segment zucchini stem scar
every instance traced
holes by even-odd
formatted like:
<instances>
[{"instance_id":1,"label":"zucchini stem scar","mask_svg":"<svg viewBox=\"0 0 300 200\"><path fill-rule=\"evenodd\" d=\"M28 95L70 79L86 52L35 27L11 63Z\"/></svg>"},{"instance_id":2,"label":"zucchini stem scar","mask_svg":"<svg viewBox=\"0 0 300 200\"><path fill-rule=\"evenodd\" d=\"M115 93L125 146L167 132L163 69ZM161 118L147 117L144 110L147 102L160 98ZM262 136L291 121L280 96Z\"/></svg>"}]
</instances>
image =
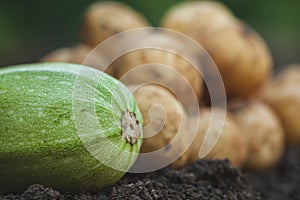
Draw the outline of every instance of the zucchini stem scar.
<instances>
[{"instance_id":1,"label":"zucchini stem scar","mask_svg":"<svg viewBox=\"0 0 300 200\"><path fill-rule=\"evenodd\" d=\"M136 143L140 134L139 126L139 122L136 118L136 114L133 112L129 112L131 111L127 110L122 113L121 126L122 130L121 134L123 138L124 138L132 145Z\"/></svg>"}]
</instances>

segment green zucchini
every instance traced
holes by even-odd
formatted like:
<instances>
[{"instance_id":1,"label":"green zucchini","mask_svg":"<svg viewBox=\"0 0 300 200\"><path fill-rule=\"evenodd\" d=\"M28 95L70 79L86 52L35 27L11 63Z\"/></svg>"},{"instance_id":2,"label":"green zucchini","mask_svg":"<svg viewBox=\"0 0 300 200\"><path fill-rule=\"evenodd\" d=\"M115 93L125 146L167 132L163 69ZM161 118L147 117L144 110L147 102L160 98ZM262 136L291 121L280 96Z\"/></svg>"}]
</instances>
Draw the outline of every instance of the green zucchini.
<instances>
[{"instance_id":1,"label":"green zucchini","mask_svg":"<svg viewBox=\"0 0 300 200\"><path fill-rule=\"evenodd\" d=\"M18 192L23 190L31 184L38 183L63 191L90 190L97 189L112 184L121 178L136 160L142 141L142 117L134 98L129 89L117 80L102 72L82 65L62 63L39 63L14 66L0 69L0 192Z\"/></svg>"}]
</instances>

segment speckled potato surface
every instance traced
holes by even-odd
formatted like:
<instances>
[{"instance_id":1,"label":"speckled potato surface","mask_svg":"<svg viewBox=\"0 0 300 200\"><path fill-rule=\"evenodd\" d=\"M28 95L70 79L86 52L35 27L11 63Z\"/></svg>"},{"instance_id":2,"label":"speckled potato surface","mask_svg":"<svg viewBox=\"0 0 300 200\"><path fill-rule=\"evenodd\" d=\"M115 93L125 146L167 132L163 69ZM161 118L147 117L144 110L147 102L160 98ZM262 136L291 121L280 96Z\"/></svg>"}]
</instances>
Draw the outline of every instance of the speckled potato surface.
<instances>
[{"instance_id":1,"label":"speckled potato surface","mask_svg":"<svg viewBox=\"0 0 300 200\"><path fill-rule=\"evenodd\" d=\"M42 62L72 62L72 56L73 48L71 47L63 47L54 50L48 53L39 60Z\"/></svg>"},{"instance_id":2,"label":"speckled potato surface","mask_svg":"<svg viewBox=\"0 0 300 200\"><path fill-rule=\"evenodd\" d=\"M137 88L133 85L128 86L135 93L133 93L142 114L144 120L143 135L143 141L141 149L141 153L153 152L162 148L164 149L164 153L160 158L171 158L181 152L183 147L182 140L178 139L174 139L177 134L181 131L184 126L186 114L180 104L170 91L161 86L153 84L150 84ZM173 145L168 145L173 139L174 141Z\"/></svg>"},{"instance_id":3,"label":"speckled potato surface","mask_svg":"<svg viewBox=\"0 0 300 200\"><path fill-rule=\"evenodd\" d=\"M113 73L113 66L111 65L108 67L102 66L98 63L104 63L102 62L106 59L104 53L100 52L97 52L97 49L93 49L91 46L83 44L79 44L79 45L72 47L65 47L53 50L53 51L44 56L41 60L43 62L65 62L78 64L82 64L104 71L110 75L114 74Z\"/></svg>"},{"instance_id":4,"label":"speckled potato surface","mask_svg":"<svg viewBox=\"0 0 300 200\"><path fill-rule=\"evenodd\" d=\"M279 84L283 84L296 83L296 82L300 83L300 64L295 63L293 64L289 64L281 67L282 71L281 69L280 73L275 76L274 80L276 80L276 83Z\"/></svg>"},{"instance_id":5,"label":"speckled potato surface","mask_svg":"<svg viewBox=\"0 0 300 200\"><path fill-rule=\"evenodd\" d=\"M192 101L200 97L202 93L202 78L199 69L196 69L197 66L193 66L189 61L182 57L183 53L188 51L185 45L180 41L173 37L161 32L151 34L143 43L144 46L156 44L160 46L163 50L159 49L144 49L131 52L120 57L115 63L115 76L123 81L121 77L126 75L125 84L154 82L163 84L170 88L178 98L180 98L183 104L190 105ZM174 53L167 51L173 51Z\"/></svg>"},{"instance_id":6,"label":"speckled potato surface","mask_svg":"<svg viewBox=\"0 0 300 200\"><path fill-rule=\"evenodd\" d=\"M184 2L179 3L171 8L166 13L161 22L161 26L179 31L184 33L188 33L196 37L196 36L204 31L218 27L224 24L229 23L233 20L233 16L230 10L223 5L222 3L210 1L190 1Z\"/></svg>"},{"instance_id":7,"label":"speckled potato surface","mask_svg":"<svg viewBox=\"0 0 300 200\"><path fill-rule=\"evenodd\" d=\"M120 2L106 1L100 1L92 4L86 11L83 17L82 25L81 30L81 36L84 43L94 46L98 45L100 43L106 39L120 32L136 28L149 27L150 23L146 20L144 16L136 11L132 8Z\"/></svg>"},{"instance_id":8,"label":"speckled potato surface","mask_svg":"<svg viewBox=\"0 0 300 200\"><path fill-rule=\"evenodd\" d=\"M274 111L270 107L263 103L258 101L252 100L236 100L229 103L229 111L234 114L238 122L242 128L244 137L247 139L248 145L248 155L245 167L254 170L262 170L270 168L274 166L280 159L283 153L285 146L285 137L283 129L280 120Z\"/></svg>"},{"instance_id":9,"label":"speckled potato surface","mask_svg":"<svg viewBox=\"0 0 300 200\"><path fill-rule=\"evenodd\" d=\"M206 49L215 62L220 72L223 79L226 91L228 97L247 96L251 95L258 88L265 83L270 74L273 63L270 51L265 43L258 33L251 29L243 22L237 19L224 7L221 9L218 7L209 9L201 5L201 2L187 2L179 4L169 11L162 23L163 27L173 29L184 33L193 38Z\"/></svg>"},{"instance_id":10,"label":"speckled potato surface","mask_svg":"<svg viewBox=\"0 0 300 200\"><path fill-rule=\"evenodd\" d=\"M217 141L215 145L205 158L208 159L229 159L232 165L237 166L242 166L246 160L247 154L247 144L245 139L242 133L242 129L234 118L230 113L226 113L225 121L223 118L223 112L225 111L219 110L215 111L215 117L211 119L212 115L212 111L208 109L204 108L200 112L200 120L197 134L192 144L188 150L176 161L172 164L175 168L179 168L184 166L194 161L199 159L200 148L207 148L207 145L214 143L217 139ZM204 138L207 133L207 143L204 143ZM220 137L218 139L218 133L221 131Z\"/></svg>"},{"instance_id":11,"label":"speckled potato surface","mask_svg":"<svg viewBox=\"0 0 300 200\"><path fill-rule=\"evenodd\" d=\"M300 76L297 72L300 69L296 68L288 68L287 71L283 70L277 77L270 81L262 91L260 91L260 98L265 102L270 105L279 117L283 125L286 135L286 139L289 144L300 145L300 125L299 121L300 103L300 79L298 79Z\"/></svg>"}]
</instances>

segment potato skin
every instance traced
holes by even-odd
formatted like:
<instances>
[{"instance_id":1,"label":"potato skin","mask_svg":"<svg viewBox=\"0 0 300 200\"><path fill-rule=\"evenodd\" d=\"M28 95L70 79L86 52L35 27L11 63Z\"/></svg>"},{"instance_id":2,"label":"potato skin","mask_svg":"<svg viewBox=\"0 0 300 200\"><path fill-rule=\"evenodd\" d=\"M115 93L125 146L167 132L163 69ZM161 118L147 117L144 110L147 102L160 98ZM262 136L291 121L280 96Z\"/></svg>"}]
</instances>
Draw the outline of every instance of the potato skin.
<instances>
[{"instance_id":1,"label":"potato skin","mask_svg":"<svg viewBox=\"0 0 300 200\"><path fill-rule=\"evenodd\" d=\"M122 56L114 63L115 68L115 77L122 80L122 76L125 75L130 76L125 79L134 84L141 83L154 82L164 84L172 90L178 98L181 98L181 102L185 105L193 104L193 100L196 100L202 96L202 78L199 71L188 61L181 57L182 52L188 52L188 50L183 43L175 38L170 36L163 32L150 34L143 42L144 46L156 44L165 50L155 49L142 49L128 53ZM145 64L152 64L140 69L138 67ZM177 55L166 51L166 50L176 52ZM160 64L165 66L160 66L156 64ZM196 97L194 99L190 96ZM125 84L129 84L126 81ZM126 73L130 71L127 75Z\"/></svg>"},{"instance_id":2,"label":"potato skin","mask_svg":"<svg viewBox=\"0 0 300 200\"><path fill-rule=\"evenodd\" d=\"M280 120L274 111L270 107L263 103L255 100L235 100L229 103L229 110L234 114L244 133L244 137L247 139L248 145L248 155L245 167L252 170L265 170L274 166L280 159L283 154L285 147L285 137L283 129Z\"/></svg>"},{"instance_id":3,"label":"potato skin","mask_svg":"<svg viewBox=\"0 0 300 200\"><path fill-rule=\"evenodd\" d=\"M237 21L235 25L221 27L205 37L201 43L206 49L212 57L221 73L228 97L249 96L263 85L265 84L271 73L272 64L273 66L271 55L264 42L259 35L241 22Z\"/></svg>"},{"instance_id":4,"label":"potato skin","mask_svg":"<svg viewBox=\"0 0 300 200\"><path fill-rule=\"evenodd\" d=\"M73 48L71 47L62 47L64 48L59 48L52 51L44 56L39 60L42 62L72 62L72 56Z\"/></svg>"},{"instance_id":5,"label":"potato skin","mask_svg":"<svg viewBox=\"0 0 300 200\"><path fill-rule=\"evenodd\" d=\"M223 110L216 110L215 115L214 121L211 120L212 115L212 111L206 108L202 108L200 112L200 120L197 134L192 144L189 148L178 160L173 163L173 168L180 168L194 161L199 159L199 153L201 146L205 147L208 143L214 142L220 130L220 124L224 123L223 129L221 130L221 134L215 145L205 158L206 159L230 159L232 166L242 166L246 160L247 154L247 150L246 141L244 137L241 132L242 132L241 128L234 118L230 113L226 113L225 121L223 121ZM210 129L207 142L209 142L205 144L203 143L206 132Z\"/></svg>"},{"instance_id":6,"label":"potato skin","mask_svg":"<svg viewBox=\"0 0 300 200\"><path fill-rule=\"evenodd\" d=\"M276 83L277 84L300 83L300 64L296 63L292 64L289 64L281 67L282 71L281 69L280 73L276 75L274 79Z\"/></svg>"},{"instance_id":7,"label":"potato skin","mask_svg":"<svg viewBox=\"0 0 300 200\"><path fill-rule=\"evenodd\" d=\"M140 152L143 153L152 152L163 148L165 153L161 155L161 159L167 158L171 158L175 156L179 153L183 151L182 140L174 140L174 145L168 145L174 138L182 128L185 122L186 114L181 105L173 95L170 91L163 87L155 84L148 84L136 89L136 85L129 85L129 88L135 93L133 93L143 117L144 121L143 134L144 136L142 146Z\"/></svg>"},{"instance_id":8,"label":"potato skin","mask_svg":"<svg viewBox=\"0 0 300 200\"><path fill-rule=\"evenodd\" d=\"M106 1L100 1L92 4L86 11L83 17L81 29L81 37L83 42L92 46L95 46L106 39L120 32L136 28L146 27L150 26L149 22L139 13L130 7L120 2Z\"/></svg>"},{"instance_id":9,"label":"potato skin","mask_svg":"<svg viewBox=\"0 0 300 200\"><path fill-rule=\"evenodd\" d=\"M209 9L202 8L201 2L187 2L178 5L176 9L170 10L163 22L163 27L174 29L183 32L194 39L205 48L215 62L223 78L226 91L228 97L249 96L257 89L264 84L270 75L273 63L270 51L263 40L258 33L251 29L244 23L233 16L224 11L221 12L220 9ZM176 21L172 18L177 15L178 16ZM195 12L196 8L199 12ZM222 9L226 10L227 8Z\"/></svg>"},{"instance_id":10,"label":"potato skin","mask_svg":"<svg viewBox=\"0 0 300 200\"><path fill-rule=\"evenodd\" d=\"M103 71L104 70L107 74L112 75L113 73L113 66L111 65L107 68L105 70L104 67L99 65L99 63L103 62L106 56L102 53L93 52L93 48L91 46L83 44L79 44L79 45L72 47L65 47L53 50L53 51L44 56L41 60L43 62L65 62L79 64L83 64Z\"/></svg>"},{"instance_id":11,"label":"potato skin","mask_svg":"<svg viewBox=\"0 0 300 200\"><path fill-rule=\"evenodd\" d=\"M79 44L79 45L72 47L64 47L56 49L46 55L42 58L41 59L42 62L68 62L72 63L81 64L92 50L93 50L92 47L83 44Z\"/></svg>"},{"instance_id":12,"label":"potato skin","mask_svg":"<svg viewBox=\"0 0 300 200\"><path fill-rule=\"evenodd\" d=\"M271 106L273 110L277 113L283 125L286 135L286 139L288 143L293 145L300 146L300 125L299 121L300 101L300 80L299 68L287 68L287 72L285 69L280 73L265 86L260 92L259 98Z\"/></svg>"},{"instance_id":13,"label":"potato skin","mask_svg":"<svg viewBox=\"0 0 300 200\"><path fill-rule=\"evenodd\" d=\"M188 33L196 37L200 34L199 30L211 29L222 25L231 22L233 16L230 10L226 8L223 4L219 2L209 1L190 1L188 2L181 2L172 7L165 15L162 20L161 26L179 31L184 33Z\"/></svg>"}]
</instances>

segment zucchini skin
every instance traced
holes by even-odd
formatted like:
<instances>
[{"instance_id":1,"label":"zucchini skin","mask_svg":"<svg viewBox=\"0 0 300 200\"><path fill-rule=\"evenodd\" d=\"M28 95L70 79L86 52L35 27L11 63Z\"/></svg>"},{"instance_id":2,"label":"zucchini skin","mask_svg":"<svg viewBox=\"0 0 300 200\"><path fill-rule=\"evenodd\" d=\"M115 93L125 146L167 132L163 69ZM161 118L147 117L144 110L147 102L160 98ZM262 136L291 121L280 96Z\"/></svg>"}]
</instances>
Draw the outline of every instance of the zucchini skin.
<instances>
[{"instance_id":1,"label":"zucchini skin","mask_svg":"<svg viewBox=\"0 0 300 200\"><path fill-rule=\"evenodd\" d=\"M61 191L90 190L97 189L112 184L121 178L136 160L142 141L140 136L136 144L129 144L121 134L121 121L122 113L127 110L134 113L139 123L139 130L142 131L142 119L141 114L129 89L118 81L102 72L82 65L62 63L39 63L33 64L19 65L0 69L0 192L20 192L27 188L29 184L37 183L52 187ZM101 129L98 133L86 123L79 125L87 130L84 135L79 133L77 123L89 119L90 110L81 110L85 115L76 115L74 111L78 105L85 105L86 98L85 93L79 94L75 97L82 95L81 99L74 99L74 94L82 84L96 91L93 103L97 121ZM95 85L90 84L92 80L89 74L93 74L93 77L101 77ZM90 145L95 150L93 155L86 145ZM79 74L82 69L90 73L84 74Z\"/></svg>"}]
</instances>

